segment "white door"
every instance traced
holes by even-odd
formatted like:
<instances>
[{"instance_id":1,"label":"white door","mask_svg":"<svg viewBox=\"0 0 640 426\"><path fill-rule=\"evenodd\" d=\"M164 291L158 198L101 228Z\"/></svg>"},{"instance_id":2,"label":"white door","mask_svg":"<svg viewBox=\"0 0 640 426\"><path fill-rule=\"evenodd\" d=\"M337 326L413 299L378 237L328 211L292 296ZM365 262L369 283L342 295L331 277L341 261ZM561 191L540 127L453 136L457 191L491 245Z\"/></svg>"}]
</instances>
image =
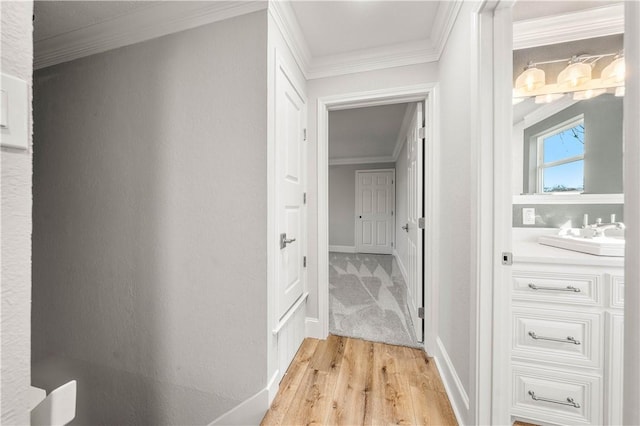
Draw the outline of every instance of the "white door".
<instances>
[{"instance_id":1,"label":"white door","mask_svg":"<svg viewBox=\"0 0 640 426\"><path fill-rule=\"evenodd\" d=\"M416 110L408 131L407 138L408 172L408 215L406 229L408 236L408 266L407 270L408 280L408 299L409 309L418 341L423 341L423 319L419 318L418 313L419 308L423 307L423 264L422 260L423 250L423 230L418 222L423 216L423 129L424 118L422 102L416 104Z\"/></svg>"},{"instance_id":2,"label":"white door","mask_svg":"<svg viewBox=\"0 0 640 426\"><path fill-rule=\"evenodd\" d=\"M276 163L275 169L277 186L278 232L278 241L279 253L277 313L279 321L302 295L304 291L303 256L304 238L304 207L303 196L304 192L303 155L305 112L305 102L285 73L283 69L278 68L276 84Z\"/></svg>"},{"instance_id":3,"label":"white door","mask_svg":"<svg viewBox=\"0 0 640 426\"><path fill-rule=\"evenodd\" d=\"M356 218L355 222L356 232L356 251L363 253L391 254L393 250L394 224L393 210L395 205L394 169L388 170L378 170L356 171Z\"/></svg>"}]
</instances>

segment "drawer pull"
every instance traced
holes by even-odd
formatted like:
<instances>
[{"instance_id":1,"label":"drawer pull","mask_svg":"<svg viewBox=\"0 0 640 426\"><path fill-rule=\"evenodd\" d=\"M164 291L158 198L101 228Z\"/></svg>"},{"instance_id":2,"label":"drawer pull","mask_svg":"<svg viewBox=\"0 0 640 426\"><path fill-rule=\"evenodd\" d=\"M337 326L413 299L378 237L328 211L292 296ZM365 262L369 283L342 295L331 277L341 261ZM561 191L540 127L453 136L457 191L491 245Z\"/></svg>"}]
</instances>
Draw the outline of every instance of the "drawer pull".
<instances>
[{"instance_id":1,"label":"drawer pull","mask_svg":"<svg viewBox=\"0 0 640 426\"><path fill-rule=\"evenodd\" d=\"M581 292L581 289L569 285L564 288L550 287L543 287L537 286L533 283L529 283L527 286L533 290L540 290L555 291L574 292L578 293Z\"/></svg>"},{"instance_id":2,"label":"drawer pull","mask_svg":"<svg viewBox=\"0 0 640 426\"><path fill-rule=\"evenodd\" d=\"M568 336L564 339L550 337L538 336L535 332L531 331L527 334L532 338L538 340L544 340L565 343L569 343L577 345L581 344L582 343L574 338L575 337Z\"/></svg>"},{"instance_id":3,"label":"drawer pull","mask_svg":"<svg viewBox=\"0 0 640 426\"><path fill-rule=\"evenodd\" d=\"M529 390L528 393L534 401L539 401L553 403L561 405L570 406L574 407L575 408L581 408L580 404L576 402L575 402L573 398L569 397L566 398L566 401L557 400L541 397L536 396L534 391Z\"/></svg>"}]
</instances>

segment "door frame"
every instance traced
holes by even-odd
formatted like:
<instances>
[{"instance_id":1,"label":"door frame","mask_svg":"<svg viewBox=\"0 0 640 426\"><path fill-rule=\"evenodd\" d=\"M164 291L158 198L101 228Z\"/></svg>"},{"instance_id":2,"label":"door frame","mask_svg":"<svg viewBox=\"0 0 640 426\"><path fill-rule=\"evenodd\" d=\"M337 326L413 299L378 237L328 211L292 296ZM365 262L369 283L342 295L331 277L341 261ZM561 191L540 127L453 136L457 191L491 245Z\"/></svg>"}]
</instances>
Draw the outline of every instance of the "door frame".
<instances>
[{"instance_id":1,"label":"door frame","mask_svg":"<svg viewBox=\"0 0 640 426\"><path fill-rule=\"evenodd\" d=\"M436 348L435 341L438 313L438 299L436 282L438 278L436 245L438 240L438 228L430 224L438 223L438 212L434 201L438 199L439 155L439 104L438 99L439 87L438 82L385 89L341 94L318 98L317 107L317 147L318 201L317 208L318 226L317 231L318 267L317 271L318 301L318 317L321 334L320 338L325 338L329 335L328 270L329 265L328 224L328 173L329 169L328 138L328 116L330 111L391 104L425 101L426 137L424 171L425 217L429 218L426 225L423 258L425 273L423 277L424 283L425 313L426 311L424 348L429 353L435 353Z\"/></svg>"},{"instance_id":2,"label":"door frame","mask_svg":"<svg viewBox=\"0 0 640 426\"><path fill-rule=\"evenodd\" d=\"M359 198L360 186L360 182L358 178L359 173L384 172L392 172L392 188L393 208L392 212L395 212L396 192L396 183L395 168L391 169L387 168L388 169L363 169L355 171L355 214L353 219L357 223L354 227L354 245L357 253L359 248L358 241L358 230L357 221L355 217L357 215L358 207L360 203ZM395 231L396 217L394 213L392 213L393 222L391 240L392 244L391 253L395 247Z\"/></svg>"}]
</instances>

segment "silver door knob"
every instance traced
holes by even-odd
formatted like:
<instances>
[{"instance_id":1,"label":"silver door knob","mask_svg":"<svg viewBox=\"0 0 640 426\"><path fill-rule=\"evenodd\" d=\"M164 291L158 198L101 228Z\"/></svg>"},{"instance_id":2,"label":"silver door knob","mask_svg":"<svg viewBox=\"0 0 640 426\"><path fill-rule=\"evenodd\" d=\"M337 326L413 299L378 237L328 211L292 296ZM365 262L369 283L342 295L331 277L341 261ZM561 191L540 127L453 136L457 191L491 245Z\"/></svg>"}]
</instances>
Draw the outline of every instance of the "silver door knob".
<instances>
[{"instance_id":1,"label":"silver door knob","mask_svg":"<svg viewBox=\"0 0 640 426\"><path fill-rule=\"evenodd\" d=\"M403 226L401 228L407 232L408 232L408 223Z\"/></svg>"},{"instance_id":2,"label":"silver door knob","mask_svg":"<svg viewBox=\"0 0 640 426\"><path fill-rule=\"evenodd\" d=\"M295 238L287 239L286 237L286 233L282 233L281 235L280 233L280 248L282 249L286 247L286 245L296 241L296 239Z\"/></svg>"}]
</instances>

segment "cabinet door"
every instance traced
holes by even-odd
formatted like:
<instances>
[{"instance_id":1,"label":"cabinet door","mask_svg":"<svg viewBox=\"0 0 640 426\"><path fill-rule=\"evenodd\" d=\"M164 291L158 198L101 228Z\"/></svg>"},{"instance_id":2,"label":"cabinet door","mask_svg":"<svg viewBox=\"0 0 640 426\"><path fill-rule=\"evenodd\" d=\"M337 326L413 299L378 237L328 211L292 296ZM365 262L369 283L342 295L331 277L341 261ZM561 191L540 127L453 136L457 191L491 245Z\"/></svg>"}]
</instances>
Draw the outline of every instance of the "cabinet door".
<instances>
[{"instance_id":1,"label":"cabinet door","mask_svg":"<svg viewBox=\"0 0 640 426\"><path fill-rule=\"evenodd\" d=\"M613 313L609 313L608 323L609 327L607 350L606 393L606 424L611 425L622 425L623 401L623 346L624 334L623 327L624 319L623 314Z\"/></svg>"}]
</instances>

